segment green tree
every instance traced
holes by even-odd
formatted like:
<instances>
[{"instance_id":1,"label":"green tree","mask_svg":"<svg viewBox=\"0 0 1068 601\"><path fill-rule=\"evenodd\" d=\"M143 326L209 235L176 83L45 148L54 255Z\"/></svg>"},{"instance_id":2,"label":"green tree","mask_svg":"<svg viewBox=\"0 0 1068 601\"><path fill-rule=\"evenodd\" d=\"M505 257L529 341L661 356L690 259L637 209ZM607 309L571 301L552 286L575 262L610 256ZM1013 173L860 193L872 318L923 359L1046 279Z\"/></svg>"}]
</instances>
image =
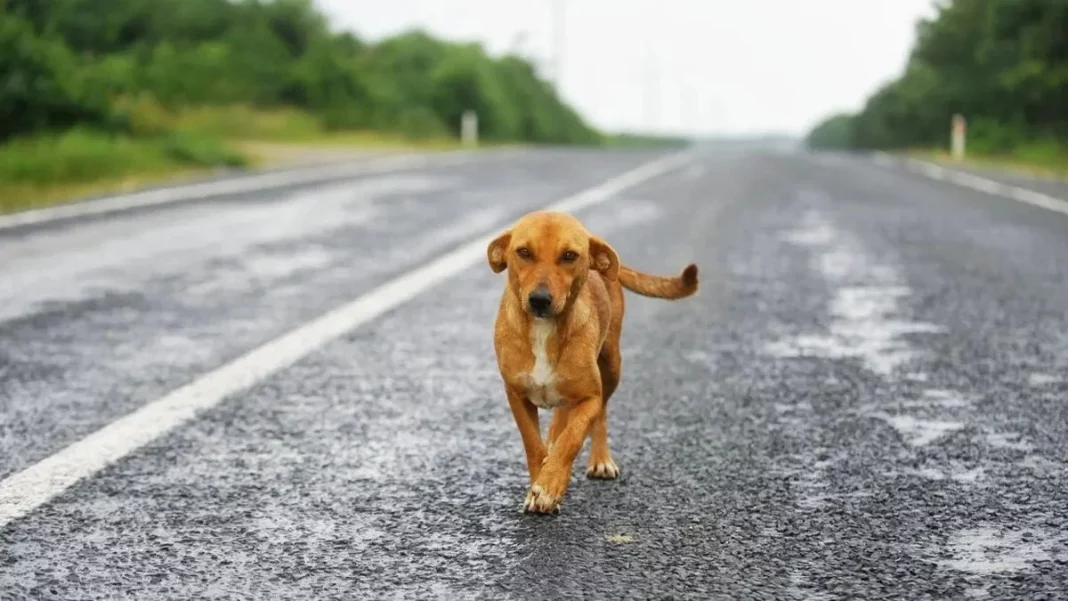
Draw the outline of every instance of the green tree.
<instances>
[{"instance_id":1,"label":"green tree","mask_svg":"<svg viewBox=\"0 0 1068 601\"><path fill-rule=\"evenodd\" d=\"M936 4L936 15L917 24L917 39L901 76L876 90L852 121L854 148L901 148L913 146L944 146L948 144L950 120L955 113L963 114L969 121L969 148L983 152L1012 152L1036 143L1059 147L1068 136L1068 35L1068 0L944 0Z\"/></svg>"}]
</instances>

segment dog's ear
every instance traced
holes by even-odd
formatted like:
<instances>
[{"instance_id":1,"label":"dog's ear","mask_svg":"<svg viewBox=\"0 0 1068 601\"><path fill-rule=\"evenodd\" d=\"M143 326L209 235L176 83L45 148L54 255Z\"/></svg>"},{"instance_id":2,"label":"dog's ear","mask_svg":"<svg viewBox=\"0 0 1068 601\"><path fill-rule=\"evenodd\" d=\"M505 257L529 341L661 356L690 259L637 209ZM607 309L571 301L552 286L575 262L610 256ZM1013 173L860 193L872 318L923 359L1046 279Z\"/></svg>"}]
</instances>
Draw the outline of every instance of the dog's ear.
<instances>
[{"instance_id":1,"label":"dog's ear","mask_svg":"<svg viewBox=\"0 0 1068 601\"><path fill-rule=\"evenodd\" d=\"M509 230L502 233L492 241L490 243L487 248L487 259L491 269L495 273L501 273L507 266L506 254L511 238L511 231Z\"/></svg>"},{"instance_id":2,"label":"dog's ear","mask_svg":"<svg viewBox=\"0 0 1068 601\"><path fill-rule=\"evenodd\" d=\"M608 243L596 236L591 235L589 239L589 250L591 263L591 267L599 272L608 280L613 281L618 278L619 268L619 261L617 253Z\"/></svg>"}]
</instances>

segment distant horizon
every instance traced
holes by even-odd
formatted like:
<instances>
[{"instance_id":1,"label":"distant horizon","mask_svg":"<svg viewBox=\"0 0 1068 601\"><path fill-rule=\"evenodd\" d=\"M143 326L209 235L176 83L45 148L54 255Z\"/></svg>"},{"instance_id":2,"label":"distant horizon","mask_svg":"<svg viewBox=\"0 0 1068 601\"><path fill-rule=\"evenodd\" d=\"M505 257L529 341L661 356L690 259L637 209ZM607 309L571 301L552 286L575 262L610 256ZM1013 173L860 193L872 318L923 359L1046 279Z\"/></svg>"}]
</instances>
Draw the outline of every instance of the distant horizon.
<instances>
[{"instance_id":1,"label":"distant horizon","mask_svg":"<svg viewBox=\"0 0 1068 601\"><path fill-rule=\"evenodd\" d=\"M413 28L448 41L480 43L493 56L515 51L534 63L541 75L552 79L554 50L564 53L560 94L590 125L603 132L677 136L759 136L768 134L802 137L828 115L859 110L870 95L901 72L915 39L915 22L932 13L932 0L904 0L873 4L842 0L815 0L803 4L787 0L760 0L731 4L680 0L667 12L651 0L556 0L535 4L473 0L455 0L447 5L427 0L397 0L369 10L345 0L316 0L336 29L350 31L371 43ZM562 21L565 35L554 39L554 26ZM565 7L558 20L554 18L553 6ZM612 14L614 26L607 28L605 14Z\"/></svg>"}]
</instances>

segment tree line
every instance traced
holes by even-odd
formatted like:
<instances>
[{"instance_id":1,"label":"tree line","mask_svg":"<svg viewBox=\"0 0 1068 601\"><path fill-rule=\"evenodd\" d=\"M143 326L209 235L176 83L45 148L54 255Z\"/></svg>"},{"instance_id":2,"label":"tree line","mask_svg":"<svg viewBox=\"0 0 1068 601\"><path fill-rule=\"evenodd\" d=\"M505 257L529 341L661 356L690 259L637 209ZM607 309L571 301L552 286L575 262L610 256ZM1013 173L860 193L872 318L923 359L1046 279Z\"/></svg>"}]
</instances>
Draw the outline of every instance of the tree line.
<instances>
[{"instance_id":1,"label":"tree line","mask_svg":"<svg viewBox=\"0 0 1068 601\"><path fill-rule=\"evenodd\" d=\"M102 131L133 132L153 129L152 110L167 111L193 106L295 107L314 115L327 129L392 131L411 137L458 136L463 111L476 109L483 139L558 144L593 144L604 139L537 74L534 65L520 56L491 57L477 44L447 42L415 30L372 44L349 32L335 32L311 0L0 0L0 141L87 125Z\"/></svg>"},{"instance_id":2,"label":"tree line","mask_svg":"<svg viewBox=\"0 0 1068 601\"><path fill-rule=\"evenodd\" d=\"M949 145L951 116L961 113L968 122L968 149L983 154L1032 154L1040 156L1068 154L1068 0L942 0L935 5L935 16L917 23L917 37L902 74L875 91L858 113L833 115L819 124L807 135L807 143L814 148L841 149L896 149L945 147Z\"/></svg>"}]
</instances>

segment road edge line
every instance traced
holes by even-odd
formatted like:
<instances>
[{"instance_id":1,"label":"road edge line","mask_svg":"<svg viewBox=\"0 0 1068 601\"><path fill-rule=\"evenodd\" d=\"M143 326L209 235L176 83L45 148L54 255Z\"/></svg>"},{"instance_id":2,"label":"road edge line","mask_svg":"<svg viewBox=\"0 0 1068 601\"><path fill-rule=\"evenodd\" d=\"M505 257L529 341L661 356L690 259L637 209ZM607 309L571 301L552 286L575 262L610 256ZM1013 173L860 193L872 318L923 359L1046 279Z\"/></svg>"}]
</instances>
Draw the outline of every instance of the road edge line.
<instances>
[{"instance_id":1,"label":"road edge line","mask_svg":"<svg viewBox=\"0 0 1068 601\"><path fill-rule=\"evenodd\" d=\"M402 305L425 291L485 259L485 247L508 224L501 224L494 230L477 237L430 262L401 274L368 292L244 353L240 356L198 377L158 399L150 402L0 481L0 529L54 499L75 484L190 421L203 411L215 407L234 394L252 386L345 334ZM688 163L693 155L684 150L645 163L577 193L548 205L546 209L573 212L604 202L631 187L672 171Z\"/></svg>"},{"instance_id":2,"label":"road edge line","mask_svg":"<svg viewBox=\"0 0 1068 601\"><path fill-rule=\"evenodd\" d=\"M26 226L43 225L62 220L117 213L129 210L201 200L233 194L255 192L291 186L326 182L391 171L450 164L463 161L474 154L469 151L444 151L446 152L392 155L353 161L332 162L328 164L248 173L222 179L190 183L86 200L77 200L52 206L22 211L0 216L0 232Z\"/></svg>"},{"instance_id":3,"label":"road edge line","mask_svg":"<svg viewBox=\"0 0 1068 601\"><path fill-rule=\"evenodd\" d=\"M911 157L899 158L884 152L875 152L875 163L882 166L898 164L910 171L938 181L944 181L987 194L1043 208L1068 215L1068 200L1020 186L1000 182L980 176Z\"/></svg>"}]
</instances>

